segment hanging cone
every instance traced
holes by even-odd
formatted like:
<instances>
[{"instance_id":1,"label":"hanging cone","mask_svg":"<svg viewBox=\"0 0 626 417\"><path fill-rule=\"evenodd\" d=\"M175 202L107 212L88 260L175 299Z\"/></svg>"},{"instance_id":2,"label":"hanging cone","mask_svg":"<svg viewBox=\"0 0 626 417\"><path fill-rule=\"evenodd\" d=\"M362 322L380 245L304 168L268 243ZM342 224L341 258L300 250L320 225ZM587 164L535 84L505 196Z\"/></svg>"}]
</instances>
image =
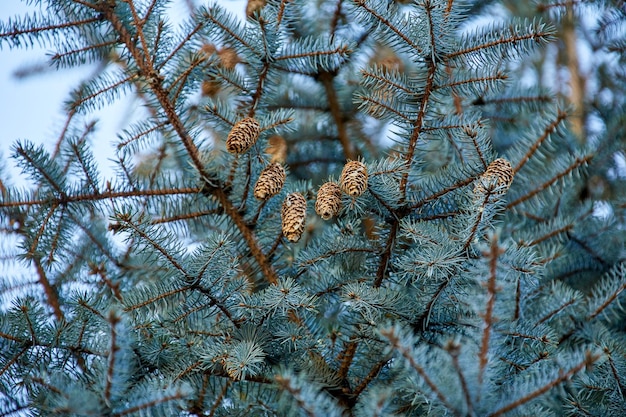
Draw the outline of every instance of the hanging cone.
<instances>
[{"instance_id":1,"label":"hanging cone","mask_svg":"<svg viewBox=\"0 0 626 417\"><path fill-rule=\"evenodd\" d=\"M509 161L503 158L498 158L491 163L476 183L474 189L474 195L480 195L488 193L486 192L497 195L504 195L509 188L513 180L514 174L512 167Z\"/></svg>"},{"instance_id":2,"label":"hanging cone","mask_svg":"<svg viewBox=\"0 0 626 417\"><path fill-rule=\"evenodd\" d=\"M274 163L275 162L282 163L286 163L287 153L287 145L286 141L283 137L278 135L273 135L268 140L268 145L264 152L270 155L270 162Z\"/></svg>"},{"instance_id":3,"label":"hanging cone","mask_svg":"<svg viewBox=\"0 0 626 417\"><path fill-rule=\"evenodd\" d=\"M261 130L258 121L255 119L250 117L246 117L235 124L228 135L226 143L226 148L229 153L238 154L243 154L255 144L259 136Z\"/></svg>"},{"instance_id":4,"label":"hanging cone","mask_svg":"<svg viewBox=\"0 0 626 417\"><path fill-rule=\"evenodd\" d=\"M359 197L367 188L368 173L365 164L359 161L349 161L343 168L340 178L340 187L345 193L353 197Z\"/></svg>"},{"instance_id":5,"label":"hanging cone","mask_svg":"<svg viewBox=\"0 0 626 417\"><path fill-rule=\"evenodd\" d=\"M341 209L342 205L341 200L341 189L335 182L327 182L319 188L315 205L316 212L322 219L327 220L337 215Z\"/></svg>"},{"instance_id":6,"label":"hanging cone","mask_svg":"<svg viewBox=\"0 0 626 417\"><path fill-rule=\"evenodd\" d=\"M287 196L283 202L281 213L282 221L282 234L291 242L297 242L300 238L304 230L306 215L306 201L303 195L299 193L292 193Z\"/></svg>"},{"instance_id":7,"label":"hanging cone","mask_svg":"<svg viewBox=\"0 0 626 417\"><path fill-rule=\"evenodd\" d=\"M282 165L278 163L273 163L263 169L256 183L254 190L254 195L257 199L266 200L279 193L284 184L286 175L285 171Z\"/></svg>"}]
</instances>

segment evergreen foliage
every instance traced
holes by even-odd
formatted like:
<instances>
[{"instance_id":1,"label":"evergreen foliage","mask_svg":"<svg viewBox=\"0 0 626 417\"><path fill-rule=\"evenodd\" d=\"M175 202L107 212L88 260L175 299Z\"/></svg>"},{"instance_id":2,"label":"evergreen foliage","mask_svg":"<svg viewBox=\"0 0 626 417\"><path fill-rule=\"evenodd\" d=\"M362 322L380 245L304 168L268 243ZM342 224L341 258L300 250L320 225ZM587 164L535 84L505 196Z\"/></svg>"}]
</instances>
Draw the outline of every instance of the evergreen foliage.
<instances>
[{"instance_id":1,"label":"evergreen foliage","mask_svg":"<svg viewBox=\"0 0 626 417\"><path fill-rule=\"evenodd\" d=\"M37 0L37 13L0 21L0 47L19 48L40 44L52 49L48 62L60 70L100 61L102 71L70 93L66 105L67 121L51 152L26 140L15 142L10 160L29 177L29 186L21 190L2 172L0 210L3 268L0 292L0 414L4 416L422 416L626 416L626 282L625 89L626 9L621 1L584 2L301 0L249 1L245 22L213 3L187 1L189 16L180 26L168 22L169 0ZM103 175L91 150L94 110L114 104L121 95L132 95L149 115L118 132L114 177ZM586 46L590 62L579 66L576 43Z\"/></svg>"}]
</instances>

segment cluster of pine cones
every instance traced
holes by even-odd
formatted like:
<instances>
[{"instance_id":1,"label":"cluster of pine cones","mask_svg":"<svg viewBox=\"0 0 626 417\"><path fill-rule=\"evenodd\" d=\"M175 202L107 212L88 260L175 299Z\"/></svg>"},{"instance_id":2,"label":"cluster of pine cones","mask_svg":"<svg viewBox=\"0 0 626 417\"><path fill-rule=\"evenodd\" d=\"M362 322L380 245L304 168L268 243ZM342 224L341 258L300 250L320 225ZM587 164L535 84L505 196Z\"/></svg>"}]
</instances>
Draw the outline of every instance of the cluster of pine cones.
<instances>
[{"instance_id":1,"label":"cluster of pine cones","mask_svg":"<svg viewBox=\"0 0 626 417\"><path fill-rule=\"evenodd\" d=\"M337 215L342 207L341 197L343 192L355 199L364 193L367 188L368 175L367 168L362 161L348 161L344 167L340 177L339 184L331 181L325 183L319 188L315 205L315 211L322 219L327 220ZM270 164L262 170L254 187L254 196L260 200L267 200L279 193L284 185L286 177L285 169L282 164L285 160L286 146L283 139L277 136L270 138L268 151L272 156ZM307 203L305 198L300 192L289 193L283 202L281 211L282 223L282 233L290 242L297 242L304 231ZM258 121L250 116L238 121L233 127L228 135L226 143L226 150L230 153L237 155L247 152L256 142L261 131Z\"/></svg>"}]
</instances>

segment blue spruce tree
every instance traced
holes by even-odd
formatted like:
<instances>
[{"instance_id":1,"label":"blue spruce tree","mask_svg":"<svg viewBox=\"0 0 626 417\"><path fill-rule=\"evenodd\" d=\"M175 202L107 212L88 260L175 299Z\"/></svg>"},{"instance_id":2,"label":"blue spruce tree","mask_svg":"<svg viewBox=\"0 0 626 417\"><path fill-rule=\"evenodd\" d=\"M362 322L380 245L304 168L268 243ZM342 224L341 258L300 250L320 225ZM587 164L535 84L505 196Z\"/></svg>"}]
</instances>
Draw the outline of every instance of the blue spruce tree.
<instances>
[{"instance_id":1,"label":"blue spruce tree","mask_svg":"<svg viewBox=\"0 0 626 417\"><path fill-rule=\"evenodd\" d=\"M248 1L245 22L215 3L186 1L188 16L180 26L168 21L169 0L36 0L37 13L1 20L0 45L16 49L39 43L52 49L48 63L59 70L100 62L100 71L73 91L66 102L66 122L51 152L26 140L15 141L10 161L30 178L28 187L14 187L7 173L1 175L2 260L7 264L0 282L0 415L5 416L613 416L626 415L626 322L623 308L626 283L625 91L626 9L621 1L583 2L304 0ZM115 140L115 173L105 177L92 150L94 112L123 96L131 96L147 115L126 125Z\"/></svg>"}]
</instances>

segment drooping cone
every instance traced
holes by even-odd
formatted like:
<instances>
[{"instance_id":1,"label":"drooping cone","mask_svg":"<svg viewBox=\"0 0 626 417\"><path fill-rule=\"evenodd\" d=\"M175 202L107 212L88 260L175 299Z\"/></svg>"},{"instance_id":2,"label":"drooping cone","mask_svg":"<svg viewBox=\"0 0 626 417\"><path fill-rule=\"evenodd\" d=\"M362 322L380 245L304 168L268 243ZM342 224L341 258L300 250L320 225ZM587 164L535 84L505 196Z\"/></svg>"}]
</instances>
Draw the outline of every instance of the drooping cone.
<instances>
[{"instance_id":1,"label":"drooping cone","mask_svg":"<svg viewBox=\"0 0 626 417\"><path fill-rule=\"evenodd\" d=\"M226 148L229 153L238 154L243 154L255 144L259 136L261 130L258 122L255 118L247 117L246 118L239 120L233 127L228 135L226 143Z\"/></svg>"},{"instance_id":2,"label":"drooping cone","mask_svg":"<svg viewBox=\"0 0 626 417\"><path fill-rule=\"evenodd\" d=\"M306 201L303 195L299 193L292 193L287 196L283 202L281 213L282 221L282 233L290 242L297 242L300 238L304 230L306 215Z\"/></svg>"},{"instance_id":3,"label":"drooping cone","mask_svg":"<svg viewBox=\"0 0 626 417\"><path fill-rule=\"evenodd\" d=\"M228 47L224 47L217 52L217 54L220 59L220 63L223 68L230 70L234 69L237 64L241 61L234 48Z\"/></svg>"},{"instance_id":4,"label":"drooping cone","mask_svg":"<svg viewBox=\"0 0 626 417\"><path fill-rule=\"evenodd\" d=\"M359 161L349 161L343 168L340 178L340 187L345 193L353 197L359 197L367 188L368 175L366 165Z\"/></svg>"},{"instance_id":5,"label":"drooping cone","mask_svg":"<svg viewBox=\"0 0 626 417\"><path fill-rule=\"evenodd\" d=\"M266 5L266 0L248 0L246 8L246 14L248 17L252 17L256 11L260 10L260 9Z\"/></svg>"},{"instance_id":6,"label":"drooping cone","mask_svg":"<svg viewBox=\"0 0 626 417\"><path fill-rule=\"evenodd\" d=\"M499 195L505 194L513 180L514 174L513 169L509 161L503 158L498 158L491 163L476 183L474 189L474 195L481 195L488 192L492 194Z\"/></svg>"},{"instance_id":7,"label":"drooping cone","mask_svg":"<svg viewBox=\"0 0 626 417\"><path fill-rule=\"evenodd\" d=\"M278 163L273 163L263 169L256 183L254 190L254 195L257 199L266 200L279 193L283 186L285 181L286 174L282 165Z\"/></svg>"},{"instance_id":8,"label":"drooping cone","mask_svg":"<svg viewBox=\"0 0 626 417\"><path fill-rule=\"evenodd\" d=\"M278 135L273 135L268 140L268 145L264 152L270 155L270 162L274 163L275 162L281 163L285 163L287 156L287 145L286 141L283 137Z\"/></svg>"},{"instance_id":9,"label":"drooping cone","mask_svg":"<svg viewBox=\"0 0 626 417\"><path fill-rule=\"evenodd\" d=\"M319 188L315 205L316 212L322 219L327 220L337 215L341 209L342 205L341 200L341 188L335 183L330 181L325 183Z\"/></svg>"},{"instance_id":10,"label":"drooping cone","mask_svg":"<svg viewBox=\"0 0 626 417\"><path fill-rule=\"evenodd\" d=\"M202 83L201 88L201 92L202 96L209 97L213 97L218 94L221 89L221 85L219 81L211 78L206 78Z\"/></svg>"}]
</instances>

